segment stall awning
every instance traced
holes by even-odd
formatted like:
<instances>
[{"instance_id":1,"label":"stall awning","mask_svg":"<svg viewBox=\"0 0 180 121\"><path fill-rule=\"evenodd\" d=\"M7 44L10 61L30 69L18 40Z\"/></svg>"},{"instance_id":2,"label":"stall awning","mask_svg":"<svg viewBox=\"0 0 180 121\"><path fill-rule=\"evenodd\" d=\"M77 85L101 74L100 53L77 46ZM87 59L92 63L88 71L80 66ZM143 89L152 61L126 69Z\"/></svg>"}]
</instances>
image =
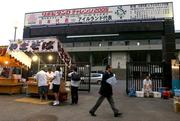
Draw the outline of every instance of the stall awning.
<instances>
[{"instance_id":1,"label":"stall awning","mask_svg":"<svg viewBox=\"0 0 180 121\"><path fill-rule=\"evenodd\" d=\"M31 66L31 58L24 53L25 52L19 51L9 51L8 53L9 55L17 60L24 65L30 68Z\"/></svg>"},{"instance_id":2,"label":"stall awning","mask_svg":"<svg viewBox=\"0 0 180 121\"><path fill-rule=\"evenodd\" d=\"M24 53L25 52L19 51L11 51L7 52L7 47L0 47L0 66L15 67L19 67L30 68L31 66L31 58Z\"/></svg>"}]
</instances>

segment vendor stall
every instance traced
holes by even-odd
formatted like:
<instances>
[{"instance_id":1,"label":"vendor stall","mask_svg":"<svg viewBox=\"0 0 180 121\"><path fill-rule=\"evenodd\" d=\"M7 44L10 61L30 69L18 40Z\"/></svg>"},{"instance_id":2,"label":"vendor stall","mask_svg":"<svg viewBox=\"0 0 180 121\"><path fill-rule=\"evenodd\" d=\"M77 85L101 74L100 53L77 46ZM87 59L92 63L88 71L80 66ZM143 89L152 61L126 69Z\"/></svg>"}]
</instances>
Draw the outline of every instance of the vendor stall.
<instances>
[{"instance_id":1,"label":"vendor stall","mask_svg":"<svg viewBox=\"0 0 180 121\"><path fill-rule=\"evenodd\" d=\"M32 73L33 71L32 77L28 77L27 86L27 93L30 94L38 94L38 88L37 79L36 81L33 77L33 74L35 74L43 67L47 67L51 63L47 61L46 62L47 55L51 55L49 59L50 60L52 61L52 57L54 57L55 62L51 64L54 67L58 65L61 65L62 63L63 67L62 68L70 67L71 61L71 59L67 52L64 49L62 45L59 40L55 37L48 37L46 38L34 38L29 40L17 41L12 41L9 46L8 49L8 51L21 51L29 53L29 57L30 55L34 61L33 63L32 61ZM49 95L52 95L52 91L50 89L49 91ZM64 78L66 82L66 71L64 71L65 78ZM63 62L60 64L60 59ZM41 64L42 63L44 64Z\"/></svg>"},{"instance_id":2,"label":"vendor stall","mask_svg":"<svg viewBox=\"0 0 180 121\"><path fill-rule=\"evenodd\" d=\"M0 91L1 95L3 93L9 94L20 93L22 88L22 83L20 83L21 77L21 68L26 68L26 69L30 67L31 65L31 60L25 53L21 52L7 52L7 47L5 46L1 46L0 49Z\"/></svg>"}]
</instances>

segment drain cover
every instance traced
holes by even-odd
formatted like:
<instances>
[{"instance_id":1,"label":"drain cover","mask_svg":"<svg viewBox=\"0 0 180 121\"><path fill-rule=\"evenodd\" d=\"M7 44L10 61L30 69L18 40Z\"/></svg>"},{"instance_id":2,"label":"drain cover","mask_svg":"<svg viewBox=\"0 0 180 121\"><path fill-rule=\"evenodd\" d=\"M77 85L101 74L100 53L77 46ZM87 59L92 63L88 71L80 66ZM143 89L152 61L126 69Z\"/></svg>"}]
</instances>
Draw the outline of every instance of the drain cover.
<instances>
[{"instance_id":1,"label":"drain cover","mask_svg":"<svg viewBox=\"0 0 180 121\"><path fill-rule=\"evenodd\" d=\"M28 118L26 121L57 121L58 119L56 116L47 114L43 114L45 115L36 115Z\"/></svg>"}]
</instances>

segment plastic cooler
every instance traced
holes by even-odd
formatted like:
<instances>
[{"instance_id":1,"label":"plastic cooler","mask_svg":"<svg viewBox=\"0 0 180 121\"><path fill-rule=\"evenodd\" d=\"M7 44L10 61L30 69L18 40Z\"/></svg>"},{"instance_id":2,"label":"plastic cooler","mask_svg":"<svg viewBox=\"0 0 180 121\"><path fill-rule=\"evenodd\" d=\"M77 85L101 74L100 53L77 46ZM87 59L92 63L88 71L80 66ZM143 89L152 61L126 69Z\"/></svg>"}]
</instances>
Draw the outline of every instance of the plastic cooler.
<instances>
[{"instance_id":1,"label":"plastic cooler","mask_svg":"<svg viewBox=\"0 0 180 121\"><path fill-rule=\"evenodd\" d=\"M136 91L136 96L139 97L144 97L144 92L142 91Z\"/></svg>"},{"instance_id":2,"label":"plastic cooler","mask_svg":"<svg viewBox=\"0 0 180 121\"><path fill-rule=\"evenodd\" d=\"M175 96L180 96L180 89L174 89L174 92Z\"/></svg>"},{"instance_id":3,"label":"plastic cooler","mask_svg":"<svg viewBox=\"0 0 180 121\"><path fill-rule=\"evenodd\" d=\"M161 98L161 93L159 92L153 92L154 98Z\"/></svg>"}]
</instances>

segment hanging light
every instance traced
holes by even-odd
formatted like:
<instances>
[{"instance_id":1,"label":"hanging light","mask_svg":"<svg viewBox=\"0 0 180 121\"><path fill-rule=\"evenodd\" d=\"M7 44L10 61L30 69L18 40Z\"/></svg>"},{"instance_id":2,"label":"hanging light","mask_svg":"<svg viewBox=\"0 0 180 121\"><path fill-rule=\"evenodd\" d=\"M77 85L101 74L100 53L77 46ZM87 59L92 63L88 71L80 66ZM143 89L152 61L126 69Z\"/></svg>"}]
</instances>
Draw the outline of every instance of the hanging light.
<instances>
[{"instance_id":1,"label":"hanging light","mask_svg":"<svg viewBox=\"0 0 180 121\"><path fill-rule=\"evenodd\" d=\"M10 63L7 61L5 61L6 66L8 64Z\"/></svg>"},{"instance_id":2,"label":"hanging light","mask_svg":"<svg viewBox=\"0 0 180 121\"><path fill-rule=\"evenodd\" d=\"M53 60L53 56L51 55L49 55L48 58L49 61Z\"/></svg>"},{"instance_id":3,"label":"hanging light","mask_svg":"<svg viewBox=\"0 0 180 121\"><path fill-rule=\"evenodd\" d=\"M36 55L32 57L32 59L35 63L38 59L38 55L37 57Z\"/></svg>"}]
</instances>

